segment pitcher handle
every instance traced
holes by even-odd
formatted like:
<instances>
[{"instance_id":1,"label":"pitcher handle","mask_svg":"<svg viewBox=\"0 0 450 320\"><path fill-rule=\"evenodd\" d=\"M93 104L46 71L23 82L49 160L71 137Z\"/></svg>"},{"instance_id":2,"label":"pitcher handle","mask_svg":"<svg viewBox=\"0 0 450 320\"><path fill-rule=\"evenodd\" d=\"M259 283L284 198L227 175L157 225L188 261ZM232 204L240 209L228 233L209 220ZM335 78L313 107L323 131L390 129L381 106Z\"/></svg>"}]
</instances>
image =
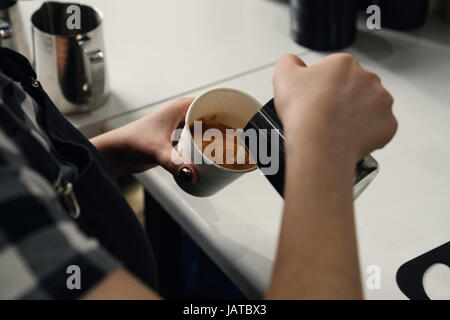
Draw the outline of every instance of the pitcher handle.
<instances>
[{"instance_id":1,"label":"pitcher handle","mask_svg":"<svg viewBox=\"0 0 450 320\"><path fill-rule=\"evenodd\" d=\"M77 39L78 44L82 52L81 53L83 57L84 64L85 78L85 82L83 85L83 92L85 93L88 100L103 98L106 94L106 78L105 61L104 52L100 49L95 49L93 50L89 48L89 44L92 40L88 37L84 36Z\"/></svg>"}]
</instances>

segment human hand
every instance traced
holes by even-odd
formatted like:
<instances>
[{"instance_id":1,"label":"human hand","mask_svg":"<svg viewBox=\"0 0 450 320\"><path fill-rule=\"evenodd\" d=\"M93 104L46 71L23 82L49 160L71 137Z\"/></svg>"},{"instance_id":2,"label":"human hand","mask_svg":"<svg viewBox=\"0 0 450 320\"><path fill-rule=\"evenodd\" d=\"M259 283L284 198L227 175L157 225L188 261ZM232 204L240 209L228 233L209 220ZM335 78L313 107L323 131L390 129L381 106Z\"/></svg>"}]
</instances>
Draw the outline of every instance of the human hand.
<instances>
[{"instance_id":1,"label":"human hand","mask_svg":"<svg viewBox=\"0 0 450 320\"><path fill-rule=\"evenodd\" d=\"M128 173L136 173L145 171L157 165L160 165L173 174L181 177L188 182L195 183L197 177L197 173L194 166L182 158L173 146L172 139L172 135L175 130L182 127L188 109L194 98L180 98L136 121L130 123L122 127L104 134L91 140L91 141L107 159L116 175L122 175Z\"/></svg>"},{"instance_id":2,"label":"human hand","mask_svg":"<svg viewBox=\"0 0 450 320\"><path fill-rule=\"evenodd\" d=\"M281 57L277 63L274 79L275 103L279 115L285 128L288 148L294 149L307 144L316 146L326 151L341 155L345 154L351 157L351 161L358 161L374 150L384 147L394 136L398 125L392 111L393 98L381 84L380 78L375 74L362 68L354 57L347 54L332 54L314 65L307 67L297 56L288 54Z\"/></svg>"}]
</instances>

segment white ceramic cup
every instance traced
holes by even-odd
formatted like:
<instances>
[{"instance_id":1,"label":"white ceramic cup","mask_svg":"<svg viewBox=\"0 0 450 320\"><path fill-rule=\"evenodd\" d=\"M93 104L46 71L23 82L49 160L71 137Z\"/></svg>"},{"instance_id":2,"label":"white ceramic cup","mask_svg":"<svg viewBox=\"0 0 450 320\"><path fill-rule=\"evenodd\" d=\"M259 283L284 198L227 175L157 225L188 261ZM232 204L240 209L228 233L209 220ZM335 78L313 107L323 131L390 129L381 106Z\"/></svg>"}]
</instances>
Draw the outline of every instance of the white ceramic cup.
<instances>
[{"instance_id":1,"label":"white ceramic cup","mask_svg":"<svg viewBox=\"0 0 450 320\"><path fill-rule=\"evenodd\" d=\"M194 121L202 119L209 119L214 116L216 120L228 126L237 129L243 129L262 106L258 101L249 95L239 90L226 88L219 88L206 91L197 97L192 103L187 113L184 127L177 148L180 154L194 165L198 173L198 178L195 184L191 184L176 177L175 179L178 185L185 191L192 195L200 197L204 197L213 195L246 173L257 169L256 165L246 170L235 170L226 168L214 163L213 161L203 154L201 150L194 141L190 128Z\"/></svg>"}]
</instances>

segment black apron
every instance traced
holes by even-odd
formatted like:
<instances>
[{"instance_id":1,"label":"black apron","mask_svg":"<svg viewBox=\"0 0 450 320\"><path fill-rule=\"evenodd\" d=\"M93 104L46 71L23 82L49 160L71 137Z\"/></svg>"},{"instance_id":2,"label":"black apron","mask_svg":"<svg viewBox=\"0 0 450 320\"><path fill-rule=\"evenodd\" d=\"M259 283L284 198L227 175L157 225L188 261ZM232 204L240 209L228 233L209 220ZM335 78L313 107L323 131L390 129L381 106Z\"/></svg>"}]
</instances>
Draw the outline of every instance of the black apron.
<instances>
[{"instance_id":1,"label":"black apron","mask_svg":"<svg viewBox=\"0 0 450 320\"><path fill-rule=\"evenodd\" d=\"M59 159L74 166L78 172L76 179L72 182L74 193L80 208L80 216L73 220L87 236L95 238L100 242L101 246L122 263L124 267L152 288L157 289L157 276L156 265L152 249L147 237L136 216L119 189L107 162L95 147L75 128L62 115L44 91L36 80L36 75L26 58L15 52L5 48L0 48L0 68L8 77L21 84L23 88L39 105L38 122L51 141L52 147L57 154ZM1 110L0 124L21 139L19 146L30 164L35 163L36 158L47 159L49 154L26 129L19 119L16 114L17 110ZM49 161L41 161L39 165L31 166L45 177L53 170ZM48 182L54 185L54 180ZM7 109L14 106L6 106Z\"/></svg>"}]
</instances>

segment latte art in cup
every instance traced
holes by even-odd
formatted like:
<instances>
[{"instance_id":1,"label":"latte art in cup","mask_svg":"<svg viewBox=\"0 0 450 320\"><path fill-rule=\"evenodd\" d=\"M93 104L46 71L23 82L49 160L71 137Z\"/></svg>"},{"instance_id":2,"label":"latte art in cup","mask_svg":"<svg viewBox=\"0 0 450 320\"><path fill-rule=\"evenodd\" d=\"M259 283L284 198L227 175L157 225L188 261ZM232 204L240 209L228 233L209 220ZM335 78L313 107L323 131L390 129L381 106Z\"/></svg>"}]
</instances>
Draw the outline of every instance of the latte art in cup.
<instances>
[{"instance_id":1,"label":"latte art in cup","mask_svg":"<svg viewBox=\"0 0 450 320\"><path fill-rule=\"evenodd\" d=\"M190 130L195 144L202 152L204 156L205 156L216 164L228 169L235 170L247 170L256 166L255 162L252 159L245 145L239 140L239 135L242 130L238 130L216 120L216 116L209 119L201 118L190 125Z\"/></svg>"}]
</instances>

